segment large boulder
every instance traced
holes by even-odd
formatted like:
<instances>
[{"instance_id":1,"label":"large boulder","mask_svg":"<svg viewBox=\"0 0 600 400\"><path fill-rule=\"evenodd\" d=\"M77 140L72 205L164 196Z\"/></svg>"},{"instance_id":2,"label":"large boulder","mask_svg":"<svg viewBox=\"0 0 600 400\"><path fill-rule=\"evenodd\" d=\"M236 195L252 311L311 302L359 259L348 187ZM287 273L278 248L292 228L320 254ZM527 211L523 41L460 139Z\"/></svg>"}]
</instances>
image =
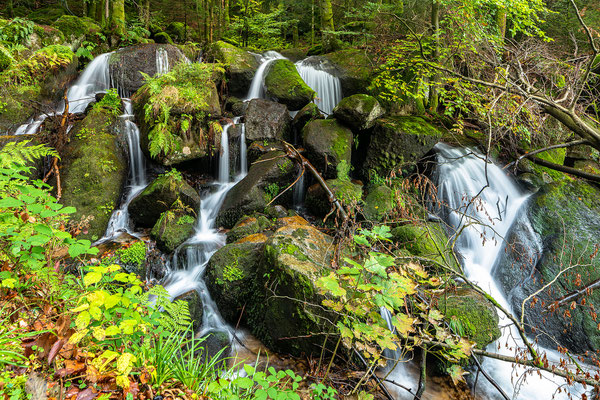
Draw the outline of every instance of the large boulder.
<instances>
[{"instance_id":1,"label":"large boulder","mask_svg":"<svg viewBox=\"0 0 600 400\"><path fill-rule=\"evenodd\" d=\"M348 96L359 93L364 93L370 84L373 73L373 64L368 55L363 50L355 49L346 49L327 54L322 57L334 65L337 75L340 79L344 95Z\"/></svg>"},{"instance_id":2,"label":"large boulder","mask_svg":"<svg viewBox=\"0 0 600 400\"><path fill-rule=\"evenodd\" d=\"M326 184L343 206L354 208L361 200L363 194L362 185L347 178L327 179ZM321 185L317 183L309 187L306 195L305 204L308 210L316 216L323 217L330 213L334 206L330 201L328 195Z\"/></svg>"},{"instance_id":3,"label":"large boulder","mask_svg":"<svg viewBox=\"0 0 600 400\"><path fill-rule=\"evenodd\" d=\"M385 185L378 185L370 189L364 203L363 214L367 220L379 222L391 213L396 205L395 202L395 194L392 189Z\"/></svg>"},{"instance_id":4,"label":"large boulder","mask_svg":"<svg viewBox=\"0 0 600 400\"><path fill-rule=\"evenodd\" d=\"M324 119L324 117L315 103L311 102L301 109L294 117L291 124L292 130L294 137L296 143L301 136L302 131L306 124L313 120L318 119Z\"/></svg>"},{"instance_id":5,"label":"large boulder","mask_svg":"<svg viewBox=\"0 0 600 400\"><path fill-rule=\"evenodd\" d=\"M494 275L505 292L514 310L520 311L522 302L533 293L537 293L534 300L530 299L525 305L525 325L535 328L536 336L542 345L553 346L558 342L575 354L600 351L600 332L593 310L600 308L600 291L594 290L561 305L554 310L551 306L555 301L568 294L581 289L600 278L600 261L597 256L597 244L600 233L600 191L596 186L565 177L555 183L543 185L529 201L522 213L514 223L508 236L506 249L495 268ZM539 293L543 286L556 278L556 282Z\"/></svg>"},{"instance_id":6,"label":"large boulder","mask_svg":"<svg viewBox=\"0 0 600 400\"><path fill-rule=\"evenodd\" d=\"M132 200L129 206L129 213L136 226L150 228L154 226L163 213L175 206L195 212L199 210L200 202L200 196L182 177L177 171L172 171L158 177L139 194Z\"/></svg>"},{"instance_id":7,"label":"large boulder","mask_svg":"<svg viewBox=\"0 0 600 400\"><path fill-rule=\"evenodd\" d=\"M129 97L144 85L145 81L143 74L154 76L157 71L157 52L162 51L166 52L168 59L168 64L171 68L185 59L185 56L179 48L173 45L147 44L141 44L120 49L111 54L109 61L109 65L111 77L115 80L114 84L123 96Z\"/></svg>"},{"instance_id":8,"label":"large boulder","mask_svg":"<svg viewBox=\"0 0 600 400\"><path fill-rule=\"evenodd\" d=\"M65 43L65 37L63 33L59 30L55 28L48 26L39 25L35 25L33 33L30 36L28 46L29 47L34 50L37 50L47 46L54 45L60 45Z\"/></svg>"},{"instance_id":9,"label":"large boulder","mask_svg":"<svg viewBox=\"0 0 600 400\"><path fill-rule=\"evenodd\" d=\"M322 297L316 287L315 281L330 271L330 265L335 249L332 238L308 225L291 223L280 228L266 241L263 260L257 274L257 279L265 280L258 283L265 295L258 297L254 304L247 308L249 315L249 321L253 334L272 350L296 355L320 353L324 336L316 334L326 332L329 328L322 317L332 317L321 306Z\"/></svg>"},{"instance_id":10,"label":"large boulder","mask_svg":"<svg viewBox=\"0 0 600 400\"><path fill-rule=\"evenodd\" d=\"M263 215L258 214L254 216L248 216L241 218L227 234L227 243L233 243L252 235L256 235L263 232L271 227L272 225L271 221Z\"/></svg>"},{"instance_id":11,"label":"large boulder","mask_svg":"<svg viewBox=\"0 0 600 400\"><path fill-rule=\"evenodd\" d=\"M255 289L254 285L258 266L262 257L262 251L264 243L245 242L228 244L217 251L211 258L206 269L206 275L205 280L212 297L215 301L223 318L233 325L237 324L240 314L246 303L252 304ZM248 314L243 314L244 320Z\"/></svg>"},{"instance_id":12,"label":"large boulder","mask_svg":"<svg viewBox=\"0 0 600 400\"><path fill-rule=\"evenodd\" d=\"M382 116L385 112L379 103L374 97L364 94L357 94L343 98L334 109L333 114L335 118L356 130L365 130L374 126L376 120Z\"/></svg>"},{"instance_id":13,"label":"large boulder","mask_svg":"<svg viewBox=\"0 0 600 400\"><path fill-rule=\"evenodd\" d=\"M191 215L194 211L178 209L176 208L163 212L151 231L151 236L156 242L159 249L165 253L171 253L193 235L195 231L195 225L196 219Z\"/></svg>"},{"instance_id":14,"label":"large boulder","mask_svg":"<svg viewBox=\"0 0 600 400\"><path fill-rule=\"evenodd\" d=\"M75 126L71 132L70 139L63 152L61 172L62 184L62 203L66 206L73 206L78 211L70 217L74 221L78 221L85 217L93 217L89 222L89 228L81 237L96 240L104 235L112 212L118 206L122 188L126 182L127 176L127 162L124 142L120 141L116 133L115 125L117 116L100 108L93 108L82 122Z\"/></svg>"},{"instance_id":15,"label":"large boulder","mask_svg":"<svg viewBox=\"0 0 600 400\"><path fill-rule=\"evenodd\" d=\"M270 63L266 70L265 79L266 94L273 100L286 105L292 111L299 110L314 99L316 94L301 78L294 64L290 61L286 59L279 59Z\"/></svg>"},{"instance_id":16,"label":"large boulder","mask_svg":"<svg viewBox=\"0 0 600 400\"><path fill-rule=\"evenodd\" d=\"M325 120L318 119L310 122L305 126L302 133L303 139L303 143L307 152L307 158L311 161L321 174L327 178L337 178L337 168L340 163L344 162L349 166L351 162L351 158L353 139L353 134L351 130L337 122L334 118Z\"/></svg>"},{"instance_id":17,"label":"large boulder","mask_svg":"<svg viewBox=\"0 0 600 400\"><path fill-rule=\"evenodd\" d=\"M460 288L455 291L451 291L446 293L438 299L438 308L446 318L453 326L462 328L462 333L469 339L475 342L478 349L485 349L487 345L500 338L501 334L500 330L498 326L499 320L495 306L491 303L482 295L470 288Z\"/></svg>"},{"instance_id":18,"label":"large boulder","mask_svg":"<svg viewBox=\"0 0 600 400\"><path fill-rule=\"evenodd\" d=\"M285 105L262 99L254 99L249 102L246 112L245 123L245 128L246 140L251 141L276 140L288 139L289 127L291 118Z\"/></svg>"},{"instance_id":19,"label":"large boulder","mask_svg":"<svg viewBox=\"0 0 600 400\"><path fill-rule=\"evenodd\" d=\"M443 226L438 223L431 222L425 223L401 225L391 230L392 239L400 248L414 256L420 257L422 263L435 267L440 264L459 271L459 268L451 248L449 247L450 242ZM428 264L427 259L432 260L432 262Z\"/></svg>"},{"instance_id":20,"label":"large boulder","mask_svg":"<svg viewBox=\"0 0 600 400\"><path fill-rule=\"evenodd\" d=\"M84 40L95 42L96 36L102 32L102 29L93 19L85 17L78 17L74 15L63 15L59 18L52 25L63 33L66 41L70 44L72 49L75 51Z\"/></svg>"},{"instance_id":21,"label":"large boulder","mask_svg":"<svg viewBox=\"0 0 600 400\"><path fill-rule=\"evenodd\" d=\"M216 119L222 114L215 82L221 78L220 70L212 65L198 63L188 64L180 63L168 73L153 78L135 93L131 99L140 129L140 142L142 149L146 155L161 164L168 166L197 159L206 166L210 165L215 149L220 148L221 128Z\"/></svg>"},{"instance_id":22,"label":"large boulder","mask_svg":"<svg viewBox=\"0 0 600 400\"><path fill-rule=\"evenodd\" d=\"M427 154L440 139L443 135L439 130L421 118L416 117L381 118L376 122L368 149L366 158L362 170L363 175L371 177L374 173L381 177L387 177L391 172L400 168L406 168L411 169L411 164L414 164Z\"/></svg>"},{"instance_id":23,"label":"large boulder","mask_svg":"<svg viewBox=\"0 0 600 400\"><path fill-rule=\"evenodd\" d=\"M259 66L256 56L244 50L238 48L228 43L222 41L218 41L210 45L208 56L214 60L225 64L228 78L228 86L230 93L239 96L246 96L249 89L255 73Z\"/></svg>"},{"instance_id":24,"label":"large boulder","mask_svg":"<svg viewBox=\"0 0 600 400\"><path fill-rule=\"evenodd\" d=\"M260 157L250 168L246 177L236 184L227 194L216 220L217 226L231 229L242 216L264 211L267 204L272 200L283 190L294 181L296 174L294 164L286 157L282 151L272 151ZM275 204L289 205L291 201L291 189L278 198Z\"/></svg>"}]
</instances>

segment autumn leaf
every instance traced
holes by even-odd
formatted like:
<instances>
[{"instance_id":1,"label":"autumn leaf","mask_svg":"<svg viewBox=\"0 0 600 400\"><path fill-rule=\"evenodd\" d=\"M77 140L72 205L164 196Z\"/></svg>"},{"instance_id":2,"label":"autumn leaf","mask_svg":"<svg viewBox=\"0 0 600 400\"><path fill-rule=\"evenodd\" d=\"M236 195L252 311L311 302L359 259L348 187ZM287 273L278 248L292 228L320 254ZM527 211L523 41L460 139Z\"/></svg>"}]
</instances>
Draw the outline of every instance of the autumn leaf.
<instances>
[{"instance_id":1,"label":"autumn leaf","mask_svg":"<svg viewBox=\"0 0 600 400\"><path fill-rule=\"evenodd\" d=\"M456 385L460 382L464 382L464 375L468 374L468 372L464 371L462 367L460 365L454 364L447 368L447 372L448 372L452 380L454 385Z\"/></svg>"}]
</instances>

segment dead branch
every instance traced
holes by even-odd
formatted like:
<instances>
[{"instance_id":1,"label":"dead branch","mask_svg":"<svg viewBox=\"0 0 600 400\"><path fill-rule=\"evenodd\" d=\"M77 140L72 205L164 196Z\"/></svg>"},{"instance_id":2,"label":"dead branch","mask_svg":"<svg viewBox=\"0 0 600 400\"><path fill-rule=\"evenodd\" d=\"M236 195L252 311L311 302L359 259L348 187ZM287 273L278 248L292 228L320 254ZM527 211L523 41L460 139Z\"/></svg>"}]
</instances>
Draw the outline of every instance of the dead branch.
<instances>
[{"instance_id":1,"label":"dead branch","mask_svg":"<svg viewBox=\"0 0 600 400\"><path fill-rule=\"evenodd\" d=\"M580 289L573 291L558 299L547 307L547 311L555 311L559 307L564 304L574 301L583 296L593 289L600 288L600 279L598 279Z\"/></svg>"},{"instance_id":2,"label":"dead branch","mask_svg":"<svg viewBox=\"0 0 600 400\"><path fill-rule=\"evenodd\" d=\"M539 165L562 172L591 181L595 182L600 183L600 175L595 174L582 171L578 169L561 165L554 163L535 157L530 157L531 161Z\"/></svg>"},{"instance_id":3,"label":"dead branch","mask_svg":"<svg viewBox=\"0 0 600 400\"><path fill-rule=\"evenodd\" d=\"M518 164L522 159L531 157L537 154L541 153L555 149L575 146L580 145L589 144L587 140L583 139L566 143L558 144L546 147L529 152L524 154L520 156L514 161L510 163L503 168L504 169L511 168L509 167L514 166L514 171L516 171Z\"/></svg>"}]
</instances>

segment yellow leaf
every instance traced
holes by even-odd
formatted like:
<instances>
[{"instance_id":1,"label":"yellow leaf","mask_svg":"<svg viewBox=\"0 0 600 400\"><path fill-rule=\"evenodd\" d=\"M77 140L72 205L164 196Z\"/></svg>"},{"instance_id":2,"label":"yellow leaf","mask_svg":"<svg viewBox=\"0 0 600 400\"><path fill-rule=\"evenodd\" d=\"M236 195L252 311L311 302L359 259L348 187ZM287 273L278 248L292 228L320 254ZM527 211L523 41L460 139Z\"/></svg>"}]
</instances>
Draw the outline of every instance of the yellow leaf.
<instances>
[{"instance_id":1,"label":"yellow leaf","mask_svg":"<svg viewBox=\"0 0 600 400\"><path fill-rule=\"evenodd\" d=\"M90 272L84 276L83 280L84 284L86 287L96 283L100 281L102 277L102 274L98 272Z\"/></svg>"},{"instance_id":2,"label":"yellow leaf","mask_svg":"<svg viewBox=\"0 0 600 400\"><path fill-rule=\"evenodd\" d=\"M121 329L119 327L112 325L114 326L108 326L110 327L106 328L105 332L107 336L113 336L117 335L121 333Z\"/></svg>"},{"instance_id":3,"label":"yellow leaf","mask_svg":"<svg viewBox=\"0 0 600 400\"><path fill-rule=\"evenodd\" d=\"M117 294L114 294L107 297L104 302L104 305L106 309L110 309L118 304L121 299L121 295Z\"/></svg>"},{"instance_id":4,"label":"yellow leaf","mask_svg":"<svg viewBox=\"0 0 600 400\"><path fill-rule=\"evenodd\" d=\"M402 313L398 313L392 321L392 323L397 330L400 335L405 336L409 333L413 331L413 326L415 319L407 315Z\"/></svg>"},{"instance_id":5,"label":"yellow leaf","mask_svg":"<svg viewBox=\"0 0 600 400\"><path fill-rule=\"evenodd\" d=\"M124 374L124 375L128 374L132 367L132 364L135 362L136 358L133 354L125 352L125 353L121 354L117 361L117 370L120 374Z\"/></svg>"},{"instance_id":6,"label":"yellow leaf","mask_svg":"<svg viewBox=\"0 0 600 400\"><path fill-rule=\"evenodd\" d=\"M120 387L125 389L129 388L130 382L127 376L121 376L121 375L116 377L116 384Z\"/></svg>"},{"instance_id":7,"label":"yellow leaf","mask_svg":"<svg viewBox=\"0 0 600 400\"><path fill-rule=\"evenodd\" d=\"M90 315L96 320L100 320L102 317L102 313L99 307L95 306L92 306L89 310Z\"/></svg>"},{"instance_id":8,"label":"yellow leaf","mask_svg":"<svg viewBox=\"0 0 600 400\"><path fill-rule=\"evenodd\" d=\"M72 310L73 312L78 313L85 310L89 308L90 305L87 303L85 303L81 305Z\"/></svg>"},{"instance_id":9,"label":"yellow leaf","mask_svg":"<svg viewBox=\"0 0 600 400\"><path fill-rule=\"evenodd\" d=\"M89 325L90 321L90 314L88 311L84 311L78 315L75 322L78 329L81 330L85 328Z\"/></svg>"},{"instance_id":10,"label":"yellow leaf","mask_svg":"<svg viewBox=\"0 0 600 400\"><path fill-rule=\"evenodd\" d=\"M84 329L79 331L78 331L72 335L69 339L69 343L73 344L77 344L78 343L86 336L89 331L89 329Z\"/></svg>"},{"instance_id":11,"label":"yellow leaf","mask_svg":"<svg viewBox=\"0 0 600 400\"><path fill-rule=\"evenodd\" d=\"M106 336L105 330L103 328L99 327L95 327L94 329L93 327L93 335L95 339L99 340L103 340Z\"/></svg>"}]
</instances>

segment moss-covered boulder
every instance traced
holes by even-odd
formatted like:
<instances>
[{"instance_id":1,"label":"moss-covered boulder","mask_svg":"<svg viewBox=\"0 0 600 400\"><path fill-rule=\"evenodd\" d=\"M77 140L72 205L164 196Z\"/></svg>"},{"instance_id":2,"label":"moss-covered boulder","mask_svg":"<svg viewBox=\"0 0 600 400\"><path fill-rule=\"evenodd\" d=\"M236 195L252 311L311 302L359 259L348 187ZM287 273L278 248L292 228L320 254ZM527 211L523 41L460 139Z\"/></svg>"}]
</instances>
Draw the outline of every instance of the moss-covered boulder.
<instances>
[{"instance_id":1,"label":"moss-covered boulder","mask_svg":"<svg viewBox=\"0 0 600 400\"><path fill-rule=\"evenodd\" d=\"M218 41L210 45L208 53L209 58L213 60L218 61L225 64L228 78L228 86L230 93L239 96L246 96L250 87L254 75L259 66L257 59L253 54L222 41Z\"/></svg>"},{"instance_id":2,"label":"moss-covered boulder","mask_svg":"<svg viewBox=\"0 0 600 400\"><path fill-rule=\"evenodd\" d=\"M246 304L252 304L255 290L255 280L257 276L257 272L262 256L263 243L244 242L229 244L218 250L211 258L207 266L205 280L212 297L216 302L220 312L224 319L234 325L238 322L240 313ZM245 321L247 314L243 315Z\"/></svg>"},{"instance_id":3,"label":"moss-covered boulder","mask_svg":"<svg viewBox=\"0 0 600 400\"><path fill-rule=\"evenodd\" d=\"M261 99L254 99L249 102L246 112L245 123L246 140L251 141L276 140L289 139L289 131L291 118L287 109L284 105L270 101Z\"/></svg>"},{"instance_id":4,"label":"moss-covered boulder","mask_svg":"<svg viewBox=\"0 0 600 400\"><path fill-rule=\"evenodd\" d=\"M190 209L187 213L181 210L173 209L162 213L160 217L152 229L151 236L156 242L159 249L165 253L171 253L193 235L195 231L195 223L196 219L191 215L193 213Z\"/></svg>"},{"instance_id":5,"label":"moss-covered boulder","mask_svg":"<svg viewBox=\"0 0 600 400\"><path fill-rule=\"evenodd\" d=\"M351 158L353 139L353 134L351 130L340 124L337 120L333 119L322 120L318 119L310 122L305 126L302 132L303 143L307 152L306 156L325 178L333 178L337 177L337 168L340 163L344 162L349 166L351 162Z\"/></svg>"},{"instance_id":6,"label":"moss-covered boulder","mask_svg":"<svg viewBox=\"0 0 600 400\"><path fill-rule=\"evenodd\" d=\"M198 292L194 289L184 293L176 297L173 301L182 301L187 302L190 313L191 318L194 332L198 332L202 326L203 317L204 309L202 300Z\"/></svg>"},{"instance_id":7,"label":"moss-covered boulder","mask_svg":"<svg viewBox=\"0 0 600 400\"><path fill-rule=\"evenodd\" d=\"M5 48L1 46L0 47L0 72L2 72L7 69L13 64L14 60L12 56L10 51Z\"/></svg>"},{"instance_id":8,"label":"moss-covered boulder","mask_svg":"<svg viewBox=\"0 0 600 400\"><path fill-rule=\"evenodd\" d=\"M162 165L169 166L192 160L198 160L208 167L216 151L220 147L221 127L216 119L222 114L215 82L222 78L222 70L211 64L195 63L189 64L179 63L169 73L151 78L131 99L140 129L140 142L142 149L147 156Z\"/></svg>"},{"instance_id":9,"label":"moss-covered boulder","mask_svg":"<svg viewBox=\"0 0 600 400\"><path fill-rule=\"evenodd\" d=\"M96 240L103 236L112 212L118 205L122 188L127 178L127 164L123 142L119 140L113 128L117 118L114 115L99 108L95 108L86 116L84 120L72 129L69 142L63 151L61 172L62 184L62 196L61 200L64 205L76 207L77 212L71 216L72 221L78 221L86 217L94 217L89 222L89 228L81 237Z\"/></svg>"},{"instance_id":10,"label":"moss-covered boulder","mask_svg":"<svg viewBox=\"0 0 600 400\"><path fill-rule=\"evenodd\" d=\"M373 64L369 56L363 50L355 49L346 49L324 55L323 57L335 65L336 69L339 71L338 75L340 79L344 95L348 96L359 93L364 93L370 84L373 72Z\"/></svg>"},{"instance_id":11,"label":"moss-covered boulder","mask_svg":"<svg viewBox=\"0 0 600 400\"><path fill-rule=\"evenodd\" d=\"M422 258L421 262L427 264L426 259L432 260L430 266L434 267L439 263L448 267L458 270L458 265L452 252L450 246L450 242L443 226L438 223L430 222L416 225L411 224L399 226L391 230L392 238L399 246L413 255Z\"/></svg>"},{"instance_id":12,"label":"moss-covered boulder","mask_svg":"<svg viewBox=\"0 0 600 400\"><path fill-rule=\"evenodd\" d=\"M258 298L254 305L247 307L252 332L266 345L273 350L295 355L320 353L324 338L320 333L327 332L328 328L322 317L327 314L321 306L322 297L315 286L317 279L330 271L330 263L334 252L333 239L313 227L302 224L289 224L277 230L267 241L264 250L264 259L256 278L261 280L258 286L262 288L265 297Z\"/></svg>"},{"instance_id":13,"label":"moss-covered boulder","mask_svg":"<svg viewBox=\"0 0 600 400\"><path fill-rule=\"evenodd\" d=\"M301 78L294 64L290 61L286 59L279 59L270 63L266 70L265 79L266 94L273 100L286 105L291 111L299 110L314 99L316 94Z\"/></svg>"},{"instance_id":14,"label":"moss-covered boulder","mask_svg":"<svg viewBox=\"0 0 600 400\"><path fill-rule=\"evenodd\" d=\"M147 247L145 241L130 237L131 239L114 251L115 259L111 261L121 266L127 272L135 274L143 280L147 279L146 258L147 252Z\"/></svg>"},{"instance_id":15,"label":"moss-covered boulder","mask_svg":"<svg viewBox=\"0 0 600 400\"><path fill-rule=\"evenodd\" d=\"M343 98L334 109L333 114L335 118L352 128L356 130L366 130L374 126L376 120L384 115L384 110L379 103L374 97L364 94L357 94Z\"/></svg>"},{"instance_id":16,"label":"moss-covered boulder","mask_svg":"<svg viewBox=\"0 0 600 400\"><path fill-rule=\"evenodd\" d=\"M227 234L227 243L232 243L243 239L249 236L261 233L272 226L272 222L268 218L263 215L258 214L254 216L248 216L241 218Z\"/></svg>"},{"instance_id":17,"label":"moss-covered boulder","mask_svg":"<svg viewBox=\"0 0 600 400\"><path fill-rule=\"evenodd\" d=\"M453 292L447 293L438 299L438 308L445 316L450 325L459 331L458 333L465 336L476 343L476 347L480 349L485 349L487 345L500 338L501 334L499 327L498 328L499 319L494 305L489 302L484 296L469 288L461 288Z\"/></svg>"},{"instance_id":18,"label":"moss-covered boulder","mask_svg":"<svg viewBox=\"0 0 600 400\"><path fill-rule=\"evenodd\" d=\"M182 177L177 171L172 171L158 177L139 194L132 200L129 206L129 213L136 226L151 228L155 225L163 213L174 207L184 210L187 213L193 213L199 210L200 200L200 196Z\"/></svg>"},{"instance_id":19,"label":"moss-covered boulder","mask_svg":"<svg viewBox=\"0 0 600 400\"><path fill-rule=\"evenodd\" d=\"M186 59L180 48L173 45L147 44L141 44L139 45L126 47L118 50L111 54L109 61L109 66L111 77L116 80L114 84L123 95L130 96L144 85L145 81L143 74L151 76L155 75L157 71L157 52L162 51L166 52L170 68Z\"/></svg>"},{"instance_id":20,"label":"moss-covered boulder","mask_svg":"<svg viewBox=\"0 0 600 400\"><path fill-rule=\"evenodd\" d=\"M232 228L240 218L255 212L263 212L267 204L272 200L283 190L294 181L296 173L294 163L285 157L283 151L272 151L260 157L250 168L246 177L236 184L227 194L216 220L217 225L226 228ZM291 190L276 199L274 204L291 205Z\"/></svg>"},{"instance_id":21,"label":"moss-covered boulder","mask_svg":"<svg viewBox=\"0 0 600 400\"><path fill-rule=\"evenodd\" d=\"M95 21L90 18L84 17L78 17L74 15L63 15L58 19L52 25L63 33L66 41L71 44L72 49L79 47L79 45L83 40L88 39L94 42L94 37L102 31L101 27L97 25Z\"/></svg>"},{"instance_id":22,"label":"moss-covered boulder","mask_svg":"<svg viewBox=\"0 0 600 400\"><path fill-rule=\"evenodd\" d=\"M342 204L344 206L354 207L359 204L363 195L362 185L356 181L352 181L347 178L338 178L325 181L327 185ZM330 202L327 194L320 184L314 184L308 188L305 201L305 205L310 212L316 216L323 217L330 213L334 205Z\"/></svg>"},{"instance_id":23,"label":"moss-covered boulder","mask_svg":"<svg viewBox=\"0 0 600 400\"><path fill-rule=\"evenodd\" d=\"M572 352L579 354L600 350L600 333L597 320L591 311L600 308L600 292L596 289L553 310L549 306L559 298L582 288L600 278L600 260L597 255L597 245L600 234L600 189L593 185L564 176L561 180L541 186L537 193L530 199L524 211L514 223L508 236L506 249L495 268L494 273L515 310L520 310L522 301L558 276L556 282L535 296L536 300L527 302L525 308L525 324L536 329L540 343L550 346L556 340Z\"/></svg>"},{"instance_id":24,"label":"moss-covered boulder","mask_svg":"<svg viewBox=\"0 0 600 400\"><path fill-rule=\"evenodd\" d=\"M393 190L387 186L383 185L379 185L370 189L364 203L363 214L367 220L379 222L392 212L395 206L395 194Z\"/></svg>"},{"instance_id":25,"label":"moss-covered boulder","mask_svg":"<svg viewBox=\"0 0 600 400\"><path fill-rule=\"evenodd\" d=\"M65 43L65 37L63 33L59 30L50 26L40 25L35 25L33 32L30 36L29 41L29 47L33 50L37 50L42 48L46 46L55 45L60 45Z\"/></svg>"},{"instance_id":26,"label":"moss-covered boulder","mask_svg":"<svg viewBox=\"0 0 600 400\"><path fill-rule=\"evenodd\" d=\"M400 168L405 168L409 169L432 149L442 136L442 132L421 118L417 117L396 117L394 118L384 118L377 120L372 134L365 161L362 170L363 176L370 176L374 173L381 177L387 177L391 172Z\"/></svg>"},{"instance_id":27,"label":"moss-covered boulder","mask_svg":"<svg viewBox=\"0 0 600 400\"><path fill-rule=\"evenodd\" d=\"M293 134L297 142L297 138L301 137L302 131L306 124L313 120L318 119L323 119L324 117L315 103L311 102L302 108L294 117L291 124Z\"/></svg>"}]
</instances>

